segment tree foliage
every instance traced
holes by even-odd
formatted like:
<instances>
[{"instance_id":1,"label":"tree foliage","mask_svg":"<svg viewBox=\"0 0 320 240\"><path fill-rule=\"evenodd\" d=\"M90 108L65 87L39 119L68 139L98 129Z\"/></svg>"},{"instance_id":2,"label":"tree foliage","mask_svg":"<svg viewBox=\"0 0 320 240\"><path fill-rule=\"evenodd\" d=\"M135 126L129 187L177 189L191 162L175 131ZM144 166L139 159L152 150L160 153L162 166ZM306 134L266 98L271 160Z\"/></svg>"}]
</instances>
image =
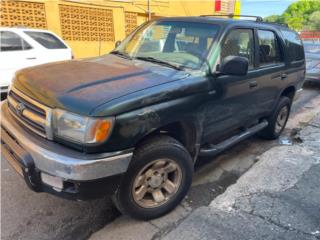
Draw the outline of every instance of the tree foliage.
<instances>
[{"instance_id":1,"label":"tree foliage","mask_svg":"<svg viewBox=\"0 0 320 240\"><path fill-rule=\"evenodd\" d=\"M312 29L319 30L320 30L320 11L316 11L312 13L309 18L309 21Z\"/></svg>"},{"instance_id":2,"label":"tree foliage","mask_svg":"<svg viewBox=\"0 0 320 240\"><path fill-rule=\"evenodd\" d=\"M293 3L286 9L282 15L272 15L265 18L265 21L269 22L286 23L289 27L298 31L305 30L320 30L320 0L300 0Z\"/></svg>"},{"instance_id":3,"label":"tree foliage","mask_svg":"<svg viewBox=\"0 0 320 240\"><path fill-rule=\"evenodd\" d=\"M264 20L268 22L271 22L284 23L284 19L282 15L270 15L272 16L265 17Z\"/></svg>"}]
</instances>

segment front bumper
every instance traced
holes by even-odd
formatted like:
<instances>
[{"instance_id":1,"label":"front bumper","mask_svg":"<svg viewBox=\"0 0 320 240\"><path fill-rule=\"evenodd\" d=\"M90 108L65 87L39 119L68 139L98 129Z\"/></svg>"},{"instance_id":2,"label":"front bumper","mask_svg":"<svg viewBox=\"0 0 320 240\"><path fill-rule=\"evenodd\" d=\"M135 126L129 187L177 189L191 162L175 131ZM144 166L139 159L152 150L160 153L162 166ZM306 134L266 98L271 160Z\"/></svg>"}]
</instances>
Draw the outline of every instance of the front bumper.
<instances>
[{"instance_id":1,"label":"front bumper","mask_svg":"<svg viewBox=\"0 0 320 240\"><path fill-rule=\"evenodd\" d=\"M23 176L28 186L35 191L43 191L50 192L63 197L81 199L95 198L101 195L111 193L115 190L121 179L121 175L126 172L133 154L131 148L130 150L99 154L86 154L70 149L59 144L45 139L30 132L17 123L10 113L6 102L1 103L1 140L2 154L18 173ZM48 185L41 180L41 174L46 174L53 177L62 179L63 187L59 188Z\"/></svg>"}]
</instances>

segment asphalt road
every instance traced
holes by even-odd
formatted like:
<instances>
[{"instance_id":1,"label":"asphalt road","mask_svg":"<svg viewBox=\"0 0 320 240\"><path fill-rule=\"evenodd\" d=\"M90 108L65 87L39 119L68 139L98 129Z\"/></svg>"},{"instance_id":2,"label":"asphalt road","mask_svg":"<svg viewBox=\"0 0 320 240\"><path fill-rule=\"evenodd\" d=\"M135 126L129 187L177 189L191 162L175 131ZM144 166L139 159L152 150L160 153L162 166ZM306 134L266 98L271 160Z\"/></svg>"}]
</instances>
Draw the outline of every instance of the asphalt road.
<instances>
[{"instance_id":1,"label":"asphalt road","mask_svg":"<svg viewBox=\"0 0 320 240\"><path fill-rule=\"evenodd\" d=\"M112 201L108 198L87 202L75 202L62 199L43 193L35 193L30 191L22 180L11 168L6 162L5 159L1 159L1 240L30 239L59 239L63 240L74 239L87 239L91 234L99 229L119 216L119 214L111 202ZM228 153L223 154L214 161L211 159L202 159L197 166L198 170L195 175L193 185L188 196L188 201L192 207L196 207L208 204L213 198L223 192L225 188L231 184L256 161L255 157L275 145L280 143L275 141L271 142L266 142L253 137L228 151ZM300 99L294 103L292 111L291 117L309 111L308 105L315 97L319 96L320 91L320 87L316 85L306 87ZM224 160L226 163L218 175L216 164ZM234 162L243 159L242 165L234 165ZM290 127L294 127L296 123L292 122ZM286 143L287 139L283 138L283 142ZM209 192L208 189L215 189ZM251 156L249 159L245 156Z\"/></svg>"},{"instance_id":2,"label":"asphalt road","mask_svg":"<svg viewBox=\"0 0 320 240\"><path fill-rule=\"evenodd\" d=\"M304 125L295 138L300 140L289 146L276 146L260 155L259 163L255 164L222 194L213 200L209 206L199 208L194 211L168 234L162 235L161 239L170 240L199 239L204 240L208 239L223 240L264 239L303 240L315 240L320 239L320 207L319 203L320 195L320 150L319 146L320 130L320 106L317 106L318 114L311 121Z\"/></svg>"}]
</instances>

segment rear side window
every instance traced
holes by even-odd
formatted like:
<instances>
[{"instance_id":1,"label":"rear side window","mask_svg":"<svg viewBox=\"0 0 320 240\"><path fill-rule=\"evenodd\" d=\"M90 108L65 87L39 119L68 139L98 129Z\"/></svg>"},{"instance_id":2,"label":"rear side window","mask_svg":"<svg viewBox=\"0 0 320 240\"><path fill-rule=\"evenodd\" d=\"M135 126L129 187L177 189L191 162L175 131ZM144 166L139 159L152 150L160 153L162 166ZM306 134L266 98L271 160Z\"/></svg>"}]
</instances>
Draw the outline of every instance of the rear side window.
<instances>
[{"instance_id":1,"label":"rear side window","mask_svg":"<svg viewBox=\"0 0 320 240\"><path fill-rule=\"evenodd\" d=\"M2 52L9 51L18 51L27 50L32 48L29 44L18 35L15 33L8 31L1 31L0 34L0 48Z\"/></svg>"},{"instance_id":2,"label":"rear side window","mask_svg":"<svg viewBox=\"0 0 320 240\"><path fill-rule=\"evenodd\" d=\"M56 37L53 35L49 33L43 32L39 32L25 31L25 35L26 34L43 46L48 49L65 49L68 47Z\"/></svg>"},{"instance_id":3,"label":"rear side window","mask_svg":"<svg viewBox=\"0 0 320 240\"><path fill-rule=\"evenodd\" d=\"M258 30L259 46L259 52L260 66L263 66L278 63L282 61L281 53L280 52L280 47L276 36L273 31L263 30Z\"/></svg>"},{"instance_id":4,"label":"rear side window","mask_svg":"<svg viewBox=\"0 0 320 240\"><path fill-rule=\"evenodd\" d=\"M288 53L290 62L295 61L303 60L304 58L304 53L303 44L299 36L296 32L283 30L282 32L285 38L286 42L286 46L288 50Z\"/></svg>"},{"instance_id":5,"label":"rear side window","mask_svg":"<svg viewBox=\"0 0 320 240\"><path fill-rule=\"evenodd\" d=\"M221 60L229 56L238 56L247 58L249 62L249 68L253 68L254 58L254 47L253 34L253 30L249 29L235 29L230 32L226 38L222 46L221 53Z\"/></svg>"}]
</instances>

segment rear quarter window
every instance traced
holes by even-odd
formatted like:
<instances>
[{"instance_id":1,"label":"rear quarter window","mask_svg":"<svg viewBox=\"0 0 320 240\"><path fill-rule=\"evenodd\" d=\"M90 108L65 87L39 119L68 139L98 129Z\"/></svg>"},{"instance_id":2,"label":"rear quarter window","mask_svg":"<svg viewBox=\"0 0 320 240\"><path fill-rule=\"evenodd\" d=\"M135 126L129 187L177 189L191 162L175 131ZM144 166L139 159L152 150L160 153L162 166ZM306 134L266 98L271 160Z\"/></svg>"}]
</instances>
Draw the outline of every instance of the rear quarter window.
<instances>
[{"instance_id":1,"label":"rear quarter window","mask_svg":"<svg viewBox=\"0 0 320 240\"><path fill-rule=\"evenodd\" d=\"M290 62L299 61L304 59L304 51L303 44L299 36L296 32L284 30L282 30L283 36L284 36Z\"/></svg>"},{"instance_id":2,"label":"rear quarter window","mask_svg":"<svg viewBox=\"0 0 320 240\"><path fill-rule=\"evenodd\" d=\"M66 49L67 47L64 43L60 41L57 37L50 33L42 32L25 31L25 33L44 47L48 49Z\"/></svg>"}]
</instances>

